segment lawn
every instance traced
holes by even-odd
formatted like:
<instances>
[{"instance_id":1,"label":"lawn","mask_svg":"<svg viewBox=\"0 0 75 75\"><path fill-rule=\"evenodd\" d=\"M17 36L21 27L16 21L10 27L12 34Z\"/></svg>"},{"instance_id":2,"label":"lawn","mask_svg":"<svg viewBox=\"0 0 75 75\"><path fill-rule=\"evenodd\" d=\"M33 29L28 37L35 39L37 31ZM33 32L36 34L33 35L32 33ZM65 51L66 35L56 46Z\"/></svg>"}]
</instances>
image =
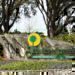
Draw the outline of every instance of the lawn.
<instances>
[{"instance_id":1,"label":"lawn","mask_svg":"<svg viewBox=\"0 0 75 75\"><path fill-rule=\"evenodd\" d=\"M71 61L52 61L48 60L50 61L15 61L8 63L7 63L0 65L0 70L39 70L48 69L57 68L55 67L59 68L62 67L66 69L66 68L70 68L72 63Z\"/></svg>"}]
</instances>

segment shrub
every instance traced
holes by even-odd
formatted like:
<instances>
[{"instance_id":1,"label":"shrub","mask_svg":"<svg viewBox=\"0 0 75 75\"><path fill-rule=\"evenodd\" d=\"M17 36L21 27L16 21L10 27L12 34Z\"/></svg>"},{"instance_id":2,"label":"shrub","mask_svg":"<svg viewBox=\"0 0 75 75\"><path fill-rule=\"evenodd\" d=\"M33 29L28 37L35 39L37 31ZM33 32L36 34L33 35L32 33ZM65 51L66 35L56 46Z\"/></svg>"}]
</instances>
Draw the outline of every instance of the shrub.
<instances>
[{"instance_id":1,"label":"shrub","mask_svg":"<svg viewBox=\"0 0 75 75\"><path fill-rule=\"evenodd\" d=\"M70 35L66 34L62 34L55 37L54 38L54 39L59 40L65 41L68 42L75 44L75 34L74 33Z\"/></svg>"}]
</instances>

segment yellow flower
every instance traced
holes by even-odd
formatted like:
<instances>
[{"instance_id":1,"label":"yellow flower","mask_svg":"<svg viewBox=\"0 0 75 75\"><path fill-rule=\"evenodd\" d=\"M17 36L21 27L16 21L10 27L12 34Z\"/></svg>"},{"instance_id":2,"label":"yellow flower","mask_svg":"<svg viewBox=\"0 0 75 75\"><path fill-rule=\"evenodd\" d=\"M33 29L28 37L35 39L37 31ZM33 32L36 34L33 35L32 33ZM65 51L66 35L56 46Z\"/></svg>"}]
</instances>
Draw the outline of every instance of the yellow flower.
<instances>
[{"instance_id":1,"label":"yellow flower","mask_svg":"<svg viewBox=\"0 0 75 75\"><path fill-rule=\"evenodd\" d=\"M36 46L40 44L41 39L39 35L40 34L35 33L33 33L29 35L28 38L28 44L31 46Z\"/></svg>"}]
</instances>

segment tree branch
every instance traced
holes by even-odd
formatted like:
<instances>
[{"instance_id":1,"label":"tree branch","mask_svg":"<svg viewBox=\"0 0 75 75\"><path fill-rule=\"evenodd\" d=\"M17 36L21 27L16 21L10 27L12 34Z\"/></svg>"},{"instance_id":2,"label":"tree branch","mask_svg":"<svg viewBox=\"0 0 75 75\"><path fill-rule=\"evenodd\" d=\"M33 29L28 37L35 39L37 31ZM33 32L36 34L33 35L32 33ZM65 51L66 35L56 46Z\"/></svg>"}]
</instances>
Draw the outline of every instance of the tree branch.
<instances>
[{"instance_id":1,"label":"tree branch","mask_svg":"<svg viewBox=\"0 0 75 75\"><path fill-rule=\"evenodd\" d=\"M11 25L9 25L9 31L11 27L12 27L16 20L18 16L19 11L19 7L17 8L16 9L16 15Z\"/></svg>"}]
</instances>

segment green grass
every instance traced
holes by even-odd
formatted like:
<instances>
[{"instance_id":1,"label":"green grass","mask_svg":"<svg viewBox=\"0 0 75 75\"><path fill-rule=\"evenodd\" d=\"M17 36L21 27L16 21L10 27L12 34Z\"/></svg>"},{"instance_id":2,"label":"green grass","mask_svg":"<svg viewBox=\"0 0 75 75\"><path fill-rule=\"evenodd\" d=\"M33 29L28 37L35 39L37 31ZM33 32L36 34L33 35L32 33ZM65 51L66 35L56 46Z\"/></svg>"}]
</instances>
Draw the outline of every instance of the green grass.
<instances>
[{"instance_id":1,"label":"green grass","mask_svg":"<svg viewBox=\"0 0 75 75\"><path fill-rule=\"evenodd\" d=\"M63 61L59 62L47 61L34 61L36 62L32 61L15 61L17 62L13 62L2 65L0 65L0 70L36 70L47 69L51 69L55 64L59 64L63 63L67 64L71 64L72 63L68 61L67 63L66 61L62 62Z\"/></svg>"}]
</instances>

